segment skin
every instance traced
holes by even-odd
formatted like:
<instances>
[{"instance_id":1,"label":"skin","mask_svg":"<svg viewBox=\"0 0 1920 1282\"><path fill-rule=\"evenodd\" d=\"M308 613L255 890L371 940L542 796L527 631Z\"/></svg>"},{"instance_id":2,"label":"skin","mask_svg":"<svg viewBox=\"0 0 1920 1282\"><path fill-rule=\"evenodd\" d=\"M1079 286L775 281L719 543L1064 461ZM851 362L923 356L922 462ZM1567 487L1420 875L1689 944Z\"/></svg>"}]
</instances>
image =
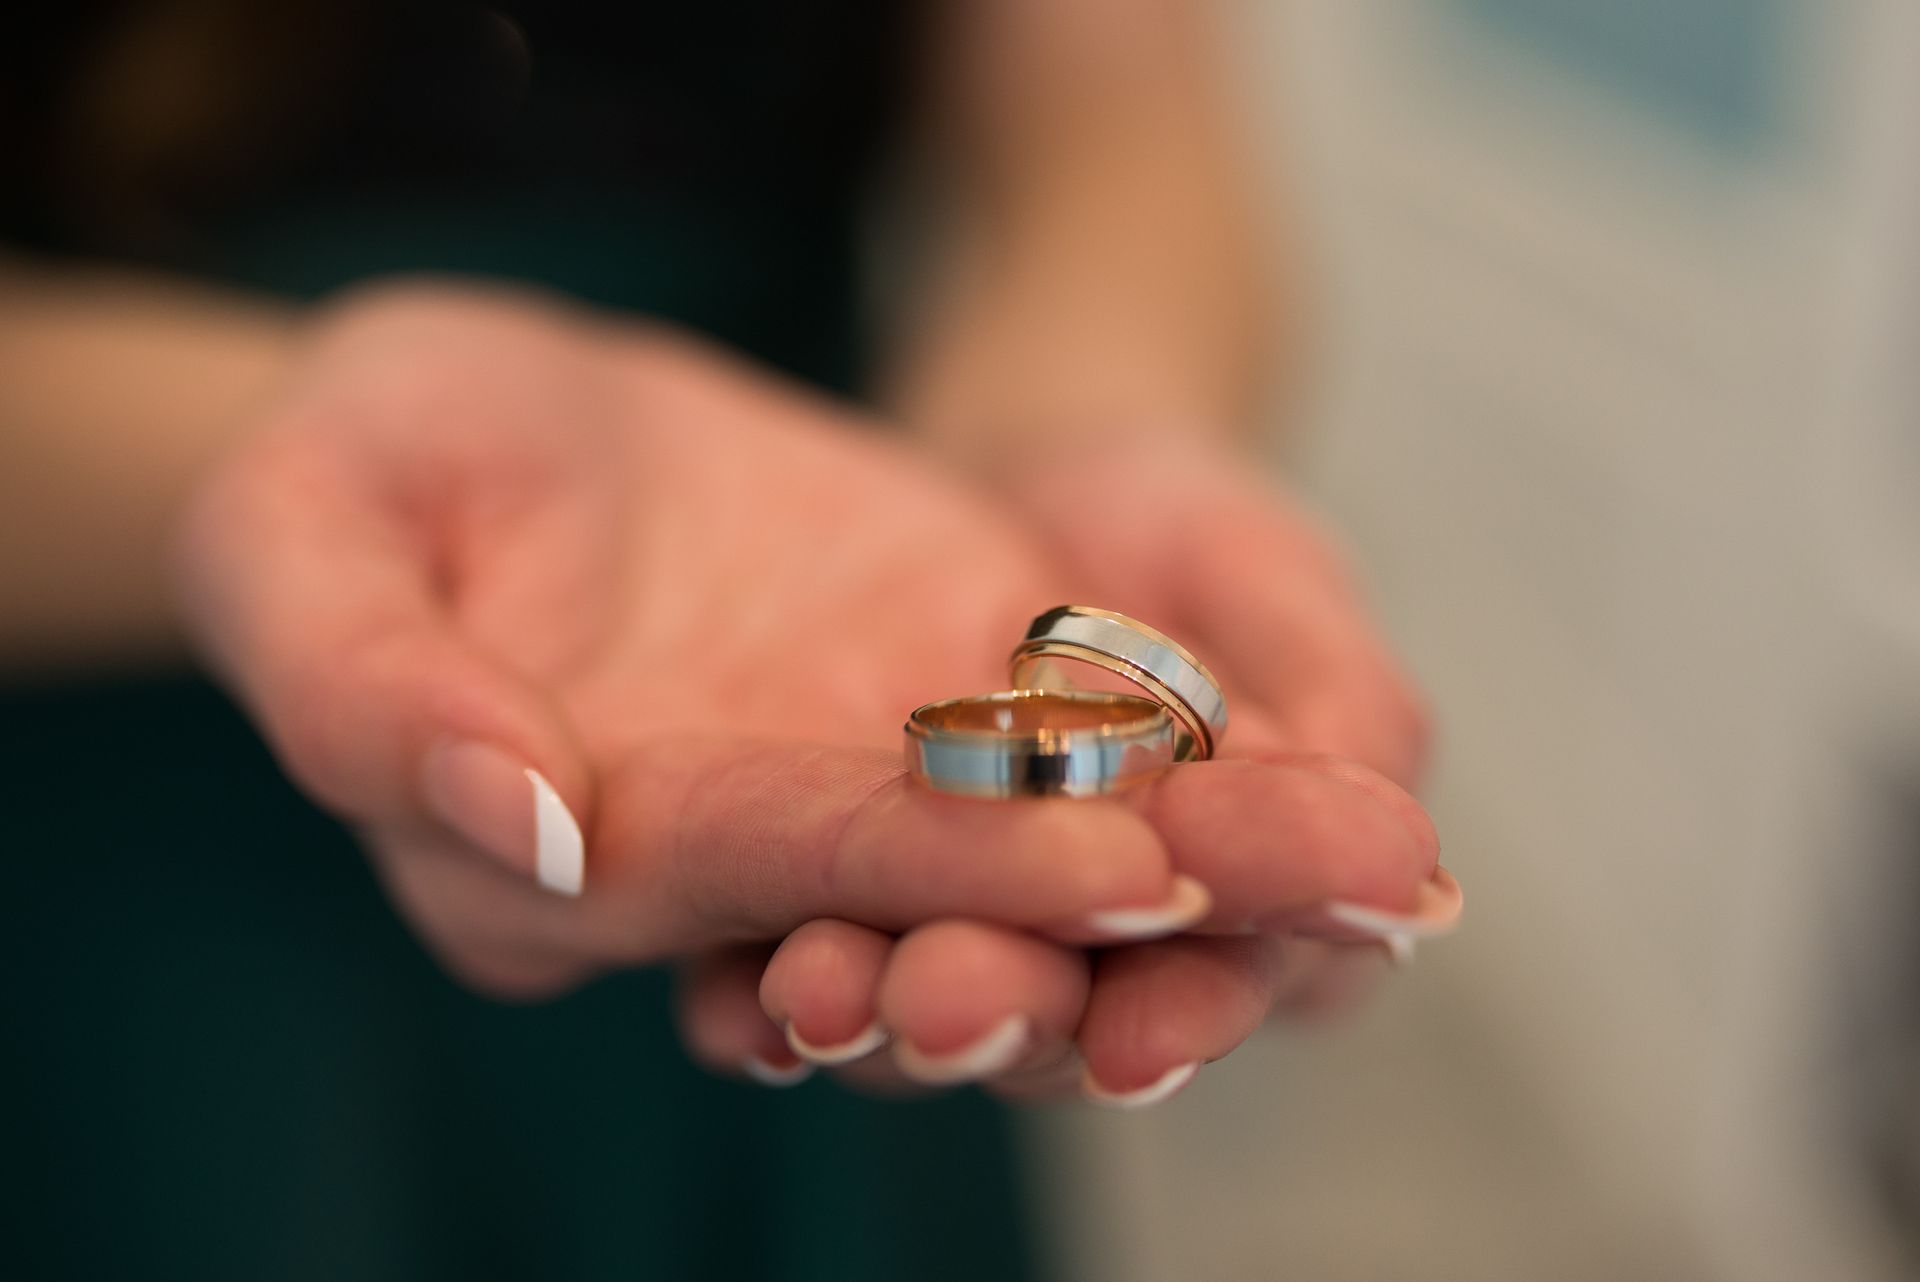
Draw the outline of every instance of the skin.
<instances>
[{"instance_id":1,"label":"skin","mask_svg":"<svg viewBox=\"0 0 1920 1282\"><path fill-rule=\"evenodd\" d=\"M1114 801L988 803L938 796L902 776L898 724L924 690L991 688L1030 604L1082 584L1026 523L871 431L849 412L778 384L685 337L619 325L537 299L448 289L397 289L353 299L316 327L296 381L197 496L186 518L179 568L197 638L303 788L361 829L391 892L446 965L475 986L508 997L543 997L603 970L779 940L807 921L828 917L879 935L906 934L900 954L933 958L990 937L1027 960L1008 975L1020 1000L1045 1000L1067 1034L1090 995L1062 993L1062 974L1085 972L1094 911L1164 902L1181 873L1213 891L1212 927L1231 931L1337 897L1402 909L1434 867L1435 845L1417 805L1352 762L1288 751L1185 768ZM551 779L587 832L589 895L554 897L437 823L417 782L431 745L451 738L495 744ZM690 1042L718 1048L708 1024L738 1019L738 988L708 961L690 990Z\"/></svg>"},{"instance_id":2,"label":"skin","mask_svg":"<svg viewBox=\"0 0 1920 1282\"><path fill-rule=\"evenodd\" d=\"M1419 703L1366 622L1339 558L1306 520L1264 488L1202 454L1155 442L1028 481L1033 516L1078 595L1158 622L1207 659L1227 692L1233 720L1221 762L1181 769L1138 802L1145 814L1172 834L1176 865L1213 891L1216 911L1202 930L1231 931L1264 919L1281 927L1265 938L1184 938L1084 956L982 923L942 922L908 934L894 952L843 922L801 931L780 947L760 989L767 1014L817 1045L844 1041L873 1019L922 1050L945 1051L971 1044L1011 1014L1026 1014L1042 1032L1007 1086L1023 1097L1071 1083L1054 1069L1075 1049L1101 1085L1122 1091L1144 1086L1180 1064L1220 1058L1256 1030L1271 1009L1302 1017L1330 1014L1360 997L1386 967L1381 950L1335 931L1337 942L1303 937L1297 910L1334 897L1407 909L1412 888L1431 871L1438 841L1420 808L1394 781L1415 782L1428 735ZM1376 816L1406 836L1415 880L1348 881L1370 857L1348 849L1321 864L1308 848L1326 850L1358 832L1359 812L1325 813L1322 787L1333 778L1366 794ZM1118 557L1110 524L1077 520L1103 497L1131 513ZM1265 896L1280 869L1289 882L1290 909L1237 911ZM1270 829L1248 824L1278 793L1291 798L1290 817ZM1303 826L1324 812L1337 827L1311 836ZM755 1053L773 1054L774 1039L759 1029Z\"/></svg>"},{"instance_id":3,"label":"skin","mask_svg":"<svg viewBox=\"0 0 1920 1282\"><path fill-rule=\"evenodd\" d=\"M1220 37L1205 6L1182 3L992 0L952 8L928 100L944 187L945 239L922 291L921 320L897 363L893 403L933 451L960 462L1024 516L1066 574L1070 598L1131 612L1182 639L1223 676L1235 714L1228 755L1335 753L1412 787L1427 745L1426 714L1357 599L1344 559L1284 495L1249 480L1238 436L1271 400L1277 353L1292 349L1257 224L1261 207L1219 70ZM1010 1013L1027 1013L1048 1031L1022 1068L1046 1061L1063 1028L1087 1034L1098 1081L1120 1090L1146 1083L1172 1064L1225 1054L1271 1011L1317 1016L1355 1001L1383 967L1379 950L1346 936L1343 946L1277 938L1259 950L1220 943L1221 964L1202 980L1183 951L1151 944L1093 959L1056 950L1043 966L1024 941L975 922L971 934L943 925L933 947L906 936L902 956L933 959L896 972L883 938L850 946L846 925L806 932L781 947L760 988L766 1015L820 1045L846 1038L874 1019L927 1051L966 1046ZM694 992L682 1021L702 1058L718 1068L753 1056L786 1064L778 1032L743 1016L706 1018ZM1141 1010L1147 1000L1088 1002L1092 973L1121 956L1118 993L1141 991L1141 975L1165 970L1164 1007L1205 1012L1200 1026L1166 1046L1123 1030L1180 1027ZM1079 1073L1070 1064L1014 1086L1023 1097L1071 1088ZM897 1076L869 1062L859 1080L897 1086ZM1401 810L1429 838L1425 817ZM1123 523L1087 517L1124 511ZM864 961L835 962L836 947Z\"/></svg>"},{"instance_id":4,"label":"skin","mask_svg":"<svg viewBox=\"0 0 1920 1282\"><path fill-rule=\"evenodd\" d=\"M938 218L901 323L884 405L904 439L684 336L584 314L547 299L438 284L389 284L305 314L168 280L0 262L0 412L24 430L0 434L0 659L18 667L170 657L186 638L250 709L297 783L359 829L395 900L452 972L497 996L540 998L609 968L677 958L686 976L679 1022L691 1052L721 1071L792 1063L785 1024L826 1045L878 1020L902 1042L938 1055L1021 1013L1035 1032L1000 1088L1025 1097L1070 1088L1083 1058L1101 1085L1122 1091L1230 1049L1273 1010L1306 1015L1342 1005L1380 965L1380 949L1315 915L1329 897L1405 910L1436 864L1433 830L1409 796L1426 740L1421 710L1358 603L1344 562L1284 495L1249 479L1237 438L1269 400L1279 333L1256 210L1202 6L1163 0L983 0L949 7L927 75L917 146ZM996 804L936 797L900 777L897 726L917 702L1003 686L1005 650L1036 611L1072 599L1128 611L1181 638L1221 676L1234 711L1228 755L1112 801ZM440 823L422 794L422 759L449 736L503 747L550 779L587 830L589 894L557 899ZM1164 899L1177 874L1199 879L1214 903L1195 935L1090 952L1089 911ZM902 1085L884 1055L844 1071L875 1090Z\"/></svg>"}]
</instances>

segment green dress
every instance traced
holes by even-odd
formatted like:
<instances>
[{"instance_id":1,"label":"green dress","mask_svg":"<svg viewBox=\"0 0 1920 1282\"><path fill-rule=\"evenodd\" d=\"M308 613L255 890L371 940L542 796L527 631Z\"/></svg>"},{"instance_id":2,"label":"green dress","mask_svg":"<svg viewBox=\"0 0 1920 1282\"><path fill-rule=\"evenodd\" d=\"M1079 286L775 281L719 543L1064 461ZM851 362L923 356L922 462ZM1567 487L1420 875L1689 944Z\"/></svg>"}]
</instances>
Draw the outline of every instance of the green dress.
<instances>
[{"instance_id":1,"label":"green dress","mask_svg":"<svg viewBox=\"0 0 1920 1282\"><path fill-rule=\"evenodd\" d=\"M249 725L221 695L190 674L0 689L0 784L9 888L0 898L0 934L8 959L1 1005L6 1276L90 1279L1017 1279L1033 1276L1007 1117L977 1093L912 1102L866 1100L820 1078L783 1093L715 1079L688 1064L670 1028L668 977L654 971L613 976L553 1004L508 1007L472 996L441 976L392 911L348 835L289 788ZM599 302L679 319L827 388L851 389L861 374L853 273L857 151L799 174L777 138L715 173L665 160L629 183L618 168L527 159L575 105L533 92L488 163L412 185L309 166L203 218L169 265L305 297L356 279L414 267L539 281ZM655 34L654 59L671 63L672 36L697 46L672 66L683 100L697 102L752 47L716 38L762 6L722 4ZM568 5L520 20L538 78L579 98L618 79L592 58L594 39L555 36ZM30 207L13 209L10 236L60 243ZM858 41L841 59L878 56Z\"/></svg>"}]
</instances>

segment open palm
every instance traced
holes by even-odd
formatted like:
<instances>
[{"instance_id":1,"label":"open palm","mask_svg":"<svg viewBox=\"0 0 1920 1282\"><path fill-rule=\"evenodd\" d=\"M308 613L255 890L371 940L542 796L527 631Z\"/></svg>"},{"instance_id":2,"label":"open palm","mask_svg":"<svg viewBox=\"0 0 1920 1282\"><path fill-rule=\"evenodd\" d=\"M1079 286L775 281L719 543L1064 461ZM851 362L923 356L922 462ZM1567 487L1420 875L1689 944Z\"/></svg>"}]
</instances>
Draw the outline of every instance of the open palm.
<instances>
[{"instance_id":1,"label":"open palm","mask_svg":"<svg viewBox=\"0 0 1920 1282\"><path fill-rule=\"evenodd\" d=\"M508 297L402 288L344 305L317 329L300 375L194 505L181 557L191 617L210 657L256 715L296 782L361 829L401 907L452 970L493 992L545 993L600 970L781 937L814 918L896 933L939 919L976 919L1078 945L1167 929L1139 915L1183 899L1187 851L1234 875L1212 895L1213 924L1231 926L1339 894L1390 905L1407 900L1433 864L1430 838L1340 770L1182 771L1124 801L981 803L932 795L901 776L899 721L917 702L998 687L1008 645L1036 611L1058 602L1063 579L1024 519L927 468L844 410L804 396L686 340ZM584 834L584 896L547 895L532 880L547 833L525 770L561 800ZM1301 832L1293 858L1275 861L1271 837L1282 826Z\"/></svg>"}]
</instances>

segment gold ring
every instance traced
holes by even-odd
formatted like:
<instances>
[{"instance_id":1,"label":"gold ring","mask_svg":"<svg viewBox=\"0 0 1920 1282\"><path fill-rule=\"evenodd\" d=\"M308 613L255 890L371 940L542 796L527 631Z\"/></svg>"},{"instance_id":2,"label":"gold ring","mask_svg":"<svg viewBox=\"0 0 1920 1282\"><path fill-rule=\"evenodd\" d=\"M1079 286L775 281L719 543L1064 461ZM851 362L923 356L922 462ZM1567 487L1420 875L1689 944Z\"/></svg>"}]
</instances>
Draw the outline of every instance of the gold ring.
<instances>
[{"instance_id":1,"label":"gold ring","mask_svg":"<svg viewBox=\"0 0 1920 1282\"><path fill-rule=\"evenodd\" d=\"M907 765L916 779L939 791L974 797L1097 796L1129 786L1175 763L1212 757L1227 726L1225 697L1206 667L1171 638L1122 614L1080 606L1060 606L1037 617L1009 660L1015 690L932 703L913 711L905 727ZM1084 688L1089 679L1120 678L1139 693Z\"/></svg>"},{"instance_id":2,"label":"gold ring","mask_svg":"<svg viewBox=\"0 0 1920 1282\"><path fill-rule=\"evenodd\" d=\"M1093 692L1020 690L967 697L925 705L912 713L906 725L906 752L910 772L937 791L972 797L1059 796L1082 797L1104 795L1158 773L1173 761L1176 736L1173 720L1164 706L1139 696Z\"/></svg>"},{"instance_id":3,"label":"gold ring","mask_svg":"<svg viewBox=\"0 0 1920 1282\"><path fill-rule=\"evenodd\" d=\"M1118 613L1084 606L1059 606L1037 617L1009 661L1013 685L1022 688L1054 688L1079 686L1059 660L1089 665L1129 682L1169 709L1184 731L1176 750L1176 761L1211 758L1227 727L1226 699L1217 682L1203 664L1176 641L1148 625Z\"/></svg>"}]
</instances>

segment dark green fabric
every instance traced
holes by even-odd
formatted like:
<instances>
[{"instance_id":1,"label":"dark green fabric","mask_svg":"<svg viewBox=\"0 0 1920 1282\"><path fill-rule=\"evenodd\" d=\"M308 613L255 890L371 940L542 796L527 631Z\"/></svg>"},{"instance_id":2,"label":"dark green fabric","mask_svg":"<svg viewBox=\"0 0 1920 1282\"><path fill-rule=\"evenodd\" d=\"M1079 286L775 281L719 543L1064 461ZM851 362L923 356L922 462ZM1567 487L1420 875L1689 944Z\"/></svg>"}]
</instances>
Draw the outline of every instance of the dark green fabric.
<instances>
[{"instance_id":1,"label":"dark green fabric","mask_svg":"<svg viewBox=\"0 0 1920 1282\"><path fill-rule=\"evenodd\" d=\"M978 1095L914 1103L866 1101L818 1080L786 1093L721 1082L689 1066L673 1043L662 975L622 975L552 1005L513 1008L476 999L441 977L394 916L347 836L294 795L240 716L204 684L184 679L17 693L0 704L0 779L5 779L9 892L0 899L0 935L9 958L3 1002L7 1253L30 1278L335 1279L938 1279L1027 1277L1005 1120Z\"/></svg>"},{"instance_id":2,"label":"dark green fabric","mask_svg":"<svg viewBox=\"0 0 1920 1282\"><path fill-rule=\"evenodd\" d=\"M0 898L0 938L10 957L4 989L5 1219L25 1276L82 1279L836 1279L1019 1279L1032 1276L1007 1117L977 1094L908 1103L855 1098L820 1080L783 1093L716 1081L688 1066L673 1036L663 975L617 976L556 1004L515 1009L472 998L441 977L396 919L347 836L292 793L245 722L207 686L181 678L0 692L0 791L10 889ZM536 281L592 300L683 321L823 387L858 384L850 202L765 192L686 195L540 182L482 198L349 192L235 218L205 238L204 274L302 297L396 270L434 270Z\"/></svg>"},{"instance_id":3,"label":"dark green fabric","mask_svg":"<svg viewBox=\"0 0 1920 1282\"><path fill-rule=\"evenodd\" d=\"M339 200L308 205L222 229L218 255L205 262L206 271L234 283L311 298L353 281L396 273L428 273L534 282L597 305L628 308L681 324L734 346L809 382L840 392L858 391L862 341L852 290L856 264L852 205L722 196L670 198L634 191L586 191L561 186L481 200L414 194L382 200Z\"/></svg>"}]
</instances>

